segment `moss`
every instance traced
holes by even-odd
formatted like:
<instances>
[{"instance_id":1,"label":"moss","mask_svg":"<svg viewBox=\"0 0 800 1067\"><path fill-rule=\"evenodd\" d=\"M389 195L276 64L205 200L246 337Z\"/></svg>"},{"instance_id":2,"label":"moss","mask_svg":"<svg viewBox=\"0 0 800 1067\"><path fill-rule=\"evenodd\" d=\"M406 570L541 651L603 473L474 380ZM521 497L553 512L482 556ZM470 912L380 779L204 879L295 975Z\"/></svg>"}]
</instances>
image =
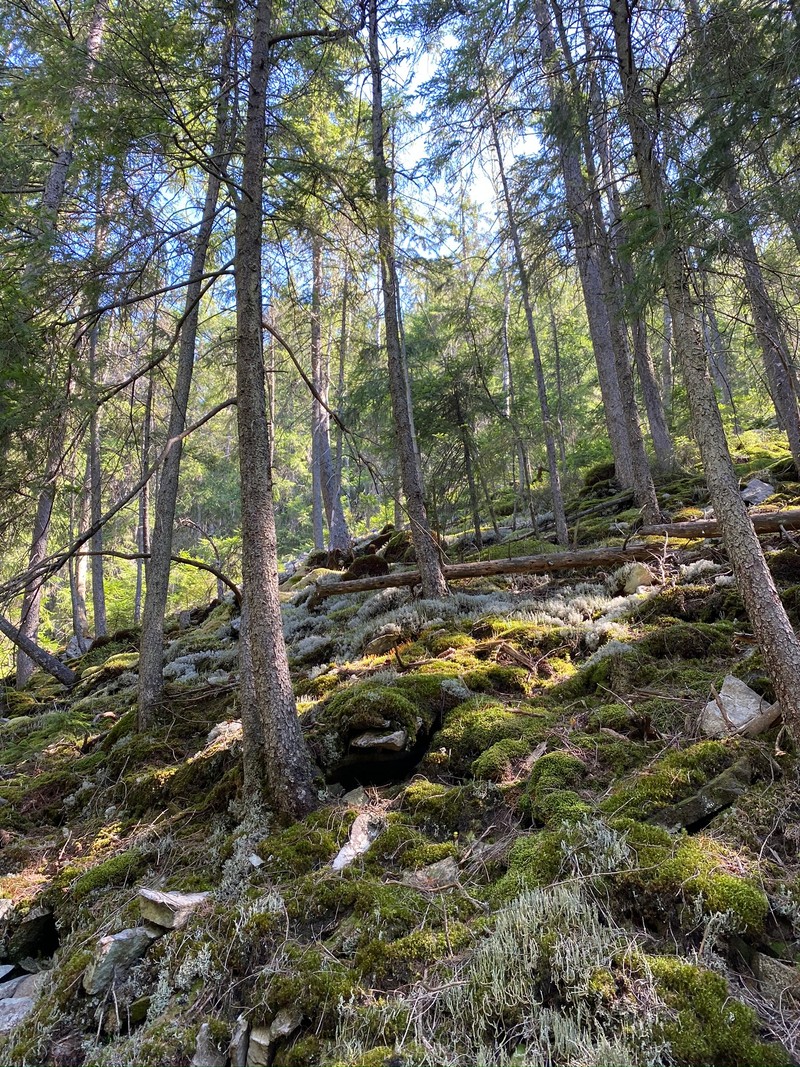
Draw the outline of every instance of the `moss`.
<instances>
[{"instance_id":1,"label":"moss","mask_svg":"<svg viewBox=\"0 0 800 1067\"><path fill-rule=\"evenodd\" d=\"M112 726L103 739L102 744L103 751L110 751L117 741L133 732L136 724L136 712L132 709L121 716L117 722Z\"/></svg>"},{"instance_id":2,"label":"moss","mask_svg":"<svg viewBox=\"0 0 800 1067\"><path fill-rule=\"evenodd\" d=\"M4 714L10 717L24 716L32 714L39 706L39 701L29 693L17 691L11 688L5 688L0 693L0 705L3 709Z\"/></svg>"},{"instance_id":3,"label":"moss","mask_svg":"<svg viewBox=\"0 0 800 1067\"><path fill-rule=\"evenodd\" d=\"M145 861L139 849L132 849L113 856L80 875L72 887L72 897L75 902L80 902L99 889L122 886L135 879L145 866Z\"/></svg>"},{"instance_id":4,"label":"moss","mask_svg":"<svg viewBox=\"0 0 800 1067\"><path fill-rule=\"evenodd\" d=\"M769 1045L758 1040L758 1021L753 1011L733 998L724 977L676 958L668 957L650 957L648 962L659 992L672 1016L661 1023L662 1036L669 1041L672 1056L677 1064L697 1067L712 1064L722 1067L780 1067L792 1061L779 1045Z\"/></svg>"},{"instance_id":5,"label":"moss","mask_svg":"<svg viewBox=\"0 0 800 1067\"><path fill-rule=\"evenodd\" d=\"M352 812L332 813L330 809L321 809L305 819L263 839L256 847L255 851L265 862L267 871L272 878L290 875L302 875L332 860L346 839L355 816Z\"/></svg>"},{"instance_id":6,"label":"moss","mask_svg":"<svg viewBox=\"0 0 800 1067\"><path fill-rule=\"evenodd\" d=\"M637 643L637 652L653 657L671 656L685 658L705 658L730 654L733 635L733 628L731 624L724 623L710 624L699 623L693 624L677 623L670 626L663 626Z\"/></svg>"},{"instance_id":7,"label":"moss","mask_svg":"<svg viewBox=\"0 0 800 1067\"><path fill-rule=\"evenodd\" d=\"M419 976L425 969L443 958L452 956L468 945L472 938L469 927L459 922L450 922L444 931L419 930L395 941L370 940L356 952L354 964L364 978L376 978L380 980L407 981Z\"/></svg>"},{"instance_id":8,"label":"moss","mask_svg":"<svg viewBox=\"0 0 800 1067\"><path fill-rule=\"evenodd\" d=\"M793 548L785 548L780 551L769 553L767 557L768 566L774 578L779 582L797 583L800 579L800 551Z\"/></svg>"},{"instance_id":9,"label":"moss","mask_svg":"<svg viewBox=\"0 0 800 1067\"><path fill-rule=\"evenodd\" d=\"M623 734L631 725L633 715L628 707L617 703L613 703L601 707L592 713L589 722L590 727L598 730L602 728L611 729Z\"/></svg>"},{"instance_id":10,"label":"moss","mask_svg":"<svg viewBox=\"0 0 800 1067\"><path fill-rule=\"evenodd\" d=\"M335 695L319 713L318 723L329 725L349 734L355 734L367 730L385 728L387 721L398 723L415 734L419 708L405 695L396 688L367 681L358 683ZM405 687L405 693L409 692L410 687Z\"/></svg>"},{"instance_id":11,"label":"moss","mask_svg":"<svg viewBox=\"0 0 800 1067\"><path fill-rule=\"evenodd\" d=\"M686 749L673 751L637 777L617 787L607 799L601 803L601 809L611 814L633 815L639 819L644 819L659 810L686 798L732 764L739 753L737 743L713 741L703 741Z\"/></svg>"},{"instance_id":12,"label":"moss","mask_svg":"<svg viewBox=\"0 0 800 1067\"><path fill-rule=\"evenodd\" d=\"M337 1020L340 1000L348 998L356 988L356 977L350 968L317 949L297 944L290 944L285 948L281 974L269 969L262 971L256 984L256 991L264 1005L265 1019L272 1018L281 1008L290 1008L315 1021L318 1034L332 1033ZM256 1016L253 1022L260 1024Z\"/></svg>"},{"instance_id":13,"label":"moss","mask_svg":"<svg viewBox=\"0 0 800 1067\"><path fill-rule=\"evenodd\" d=\"M489 561L543 554L552 554L562 550L559 546L547 541L533 537L523 539L505 540L484 549L477 553L471 553L467 558L471 560Z\"/></svg>"},{"instance_id":14,"label":"moss","mask_svg":"<svg viewBox=\"0 0 800 1067\"><path fill-rule=\"evenodd\" d=\"M578 784L586 774L585 764L575 756L564 752L553 752L541 757L534 765L520 801L520 809L537 821L554 828L566 821L576 821L590 810L590 806L568 787Z\"/></svg>"},{"instance_id":15,"label":"moss","mask_svg":"<svg viewBox=\"0 0 800 1067\"><path fill-rule=\"evenodd\" d=\"M493 902L499 905L515 898L524 890L549 885L559 877L563 861L562 834L551 831L542 831L518 838L510 850L508 857L508 871L494 886L491 894Z\"/></svg>"},{"instance_id":16,"label":"moss","mask_svg":"<svg viewBox=\"0 0 800 1067\"><path fill-rule=\"evenodd\" d=\"M518 738L504 738L494 744L474 761L471 768L474 778L498 782L503 780L510 772L513 765L528 756L531 751L531 742L526 739Z\"/></svg>"},{"instance_id":17,"label":"moss","mask_svg":"<svg viewBox=\"0 0 800 1067\"><path fill-rule=\"evenodd\" d=\"M616 470L615 464L613 460L603 460L589 467L585 472L583 478L583 486L588 489L596 487L601 484L609 482L615 478Z\"/></svg>"},{"instance_id":18,"label":"moss","mask_svg":"<svg viewBox=\"0 0 800 1067\"><path fill-rule=\"evenodd\" d=\"M301 1036L288 1048L279 1052L274 1067L311 1067L321 1062L323 1054L323 1044L318 1037L311 1034Z\"/></svg>"},{"instance_id":19,"label":"moss","mask_svg":"<svg viewBox=\"0 0 800 1067\"><path fill-rule=\"evenodd\" d=\"M479 696L464 702L445 714L442 729L433 737L432 749L443 748L449 751L451 769L457 772L466 772L474 760L499 741L510 738L536 738L542 735L542 719L514 713L510 708L493 699Z\"/></svg>"}]
</instances>

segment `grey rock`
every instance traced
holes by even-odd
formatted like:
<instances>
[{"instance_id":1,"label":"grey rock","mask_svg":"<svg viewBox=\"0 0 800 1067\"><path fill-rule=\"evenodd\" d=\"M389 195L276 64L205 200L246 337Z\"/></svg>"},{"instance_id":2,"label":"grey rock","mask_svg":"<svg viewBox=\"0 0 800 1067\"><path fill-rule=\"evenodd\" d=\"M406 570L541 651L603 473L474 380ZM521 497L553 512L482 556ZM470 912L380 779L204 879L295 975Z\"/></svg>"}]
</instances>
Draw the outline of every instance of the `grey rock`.
<instances>
[{"instance_id":1,"label":"grey rock","mask_svg":"<svg viewBox=\"0 0 800 1067\"><path fill-rule=\"evenodd\" d=\"M227 741L233 742L243 737L241 720L226 720L215 725L209 733L207 739L207 744L211 744L219 738L222 737Z\"/></svg>"},{"instance_id":2,"label":"grey rock","mask_svg":"<svg viewBox=\"0 0 800 1067\"><path fill-rule=\"evenodd\" d=\"M246 1015L240 1014L237 1019L233 1031L228 1051L228 1055L230 1062L230 1067L246 1067L250 1028Z\"/></svg>"},{"instance_id":3,"label":"grey rock","mask_svg":"<svg viewBox=\"0 0 800 1067\"><path fill-rule=\"evenodd\" d=\"M349 838L332 862L332 870L341 870L352 863L358 856L365 853L384 828L385 820L368 812L362 812L356 818L351 828Z\"/></svg>"},{"instance_id":4,"label":"grey rock","mask_svg":"<svg viewBox=\"0 0 800 1067\"><path fill-rule=\"evenodd\" d=\"M209 1023L203 1023L198 1031L195 1052L191 1062L191 1067L225 1067L227 1057L224 1051L220 1050L212 1037Z\"/></svg>"},{"instance_id":5,"label":"grey rock","mask_svg":"<svg viewBox=\"0 0 800 1067\"><path fill-rule=\"evenodd\" d=\"M752 478L740 493L742 498L747 504L756 505L763 503L766 499L774 494L775 490L773 486L757 478Z\"/></svg>"},{"instance_id":6,"label":"grey rock","mask_svg":"<svg viewBox=\"0 0 800 1067\"><path fill-rule=\"evenodd\" d=\"M257 869L263 865L265 861L261 857L255 853L252 853L248 858L248 862L252 867Z\"/></svg>"},{"instance_id":7,"label":"grey rock","mask_svg":"<svg viewBox=\"0 0 800 1067\"><path fill-rule=\"evenodd\" d=\"M718 694L718 700L712 698L706 706L700 716L700 730L708 737L724 737L736 734L753 737L767 729L777 721L781 713L778 703L771 705L737 677L727 675Z\"/></svg>"},{"instance_id":8,"label":"grey rock","mask_svg":"<svg viewBox=\"0 0 800 1067\"><path fill-rule=\"evenodd\" d=\"M649 586L655 584L656 580L650 568L646 564L639 562L632 564L624 585L624 592L627 594L634 594L640 586Z\"/></svg>"},{"instance_id":9,"label":"grey rock","mask_svg":"<svg viewBox=\"0 0 800 1067\"><path fill-rule=\"evenodd\" d=\"M408 742L408 734L403 728L389 733L383 733L376 731L368 731L352 739L351 746L356 749L396 752L404 751Z\"/></svg>"},{"instance_id":10,"label":"grey rock","mask_svg":"<svg viewBox=\"0 0 800 1067\"><path fill-rule=\"evenodd\" d=\"M21 1023L33 1008L34 1002L33 998L27 997L9 998L0 1000L0 1033L8 1033Z\"/></svg>"},{"instance_id":11,"label":"grey rock","mask_svg":"<svg viewBox=\"0 0 800 1067\"><path fill-rule=\"evenodd\" d=\"M380 655L390 651L402 643L404 637L399 627L393 627L392 629L379 635L365 645L364 650L364 655Z\"/></svg>"},{"instance_id":12,"label":"grey rock","mask_svg":"<svg viewBox=\"0 0 800 1067\"><path fill-rule=\"evenodd\" d=\"M796 966L777 960L762 953L757 953L754 962L754 967L762 990L778 1005L787 995L796 1000L800 1000L800 969Z\"/></svg>"},{"instance_id":13,"label":"grey rock","mask_svg":"<svg viewBox=\"0 0 800 1067\"><path fill-rule=\"evenodd\" d=\"M367 798L365 789L361 786L357 786L343 795L341 799L346 805L354 807L359 806L365 803Z\"/></svg>"},{"instance_id":14,"label":"grey rock","mask_svg":"<svg viewBox=\"0 0 800 1067\"><path fill-rule=\"evenodd\" d=\"M275 1044L281 1039L289 1036L301 1025L302 1015L294 1009L281 1009L269 1027L255 1027L251 1030L247 1054L246 1067L267 1067L271 1062Z\"/></svg>"},{"instance_id":15,"label":"grey rock","mask_svg":"<svg viewBox=\"0 0 800 1067\"><path fill-rule=\"evenodd\" d=\"M693 796L677 804L661 810L652 816L648 821L672 830L688 827L720 812L729 807L748 790L751 784L753 771L750 761L747 757L743 757L709 782Z\"/></svg>"},{"instance_id":16,"label":"grey rock","mask_svg":"<svg viewBox=\"0 0 800 1067\"><path fill-rule=\"evenodd\" d=\"M209 892L193 893L165 892L141 887L139 891L139 900L142 917L145 921L167 930L178 929L185 925L194 911L209 897Z\"/></svg>"},{"instance_id":17,"label":"grey rock","mask_svg":"<svg viewBox=\"0 0 800 1067\"><path fill-rule=\"evenodd\" d=\"M5 981L13 972L16 966L12 964L2 964L0 967L0 982Z\"/></svg>"},{"instance_id":18,"label":"grey rock","mask_svg":"<svg viewBox=\"0 0 800 1067\"><path fill-rule=\"evenodd\" d=\"M44 972L34 974L28 974L0 983L0 999L25 997L36 998L45 978Z\"/></svg>"},{"instance_id":19,"label":"grey rock","mask_svg":"<svg viewBox=\"0 0 800 1067\"><path fill-rule=\"evenodd\" d=\"M155 938L145 927L135 927L101 938L97 945L94 958L87 968L83 978L83 988L90 996L102 992L109 987L117 974L125 971L137 960L143 956Z\"/></svg>"},{"instance_id":20,"label":"grey rock","mask_svg":"<svg viewBox=\"0 0 800 1067\"><path fill-rule=\"evenodd\" d=\"M442 889L458 882L459 870L456 860L451 856L416 871L405 872L402 877L403 883L412 887L430 891Z\"/></svg>"}]
</instances>

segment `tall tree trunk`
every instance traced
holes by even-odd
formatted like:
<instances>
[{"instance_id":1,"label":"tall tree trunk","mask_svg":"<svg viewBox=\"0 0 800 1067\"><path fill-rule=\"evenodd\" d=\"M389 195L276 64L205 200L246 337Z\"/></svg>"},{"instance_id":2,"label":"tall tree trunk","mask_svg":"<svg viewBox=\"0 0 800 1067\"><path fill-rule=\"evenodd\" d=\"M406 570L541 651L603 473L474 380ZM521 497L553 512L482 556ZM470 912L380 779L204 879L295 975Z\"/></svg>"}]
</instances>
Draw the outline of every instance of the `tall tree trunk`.
<instances>
[{"instance_id":1,"label":"tall tree trunk","mask_svg":"<svg viewBox=\"0 0 800 1067\"><path fill-rule=\"evenodd\" d=\"M137 535L137 551L143 556L137 560L137 572L134 605L134 624L138 625L140 621L145 578L145 559L150 553L150 530L149 501L150 485L148 480L139 496ZM153 376L152 371L148 378L143 417L141 453L141 474L143 477L149 466L153 385Z\"/></svg>"},{"instance_id":2,"label":"tall tree trunk","mask_svg":"<svg viewBox=\"0 0 800 1067\"><path fill-rule=\"evenodd\" d=\"M752 234L744 195L739 180L732 154L729 150L726 159L725 189L729 209L735 220L735 233L744 270L744 282L752 311L755 332L762 354L770 392L780 423L787 434L790 450L797 470L800 475L800 411L798 407L797 381L781 322L768 291Z\"/></svg>"},{"instance_id":3,"label":"tall tree trunk","mask_svg":"<svg viewBox=\"0 0 800 1067\"><path fill-rule=\"evenodd\" d=\"M501 185L507 222L512 243L536 378L538 397L542 418L557 539L559 544L565 545L569 544L569 537L563 499L558 461L541 356L533 315L529 282L515 213L505 169L503 153L493 107L488 88L484 81L484 95L489 117L490 129Z\"/></svg>"},{"instance_id":4,"label":"tall tree trunk","mask_svg":"<svg viewBox=\"0 0 800 1067\"><path fill-rule=\"evenodd\" d=\"M662 306L663 314L663 333L661 363L661 382L665 405L667 409L671 408L674 384L672 349L673 343L671 313L668 299L665 295Z\"/></svg>"},{"instance_id":5,"label":"tall tree trunk","mask_svg":"<svg viewBox=\"0 0 800 1067\"><path fill-rule=\"evenodd\" d=\"M91 564L93 618L95 638L107 633L107 625L104 582L103 541L103 528L99 524L89 543L92 551ZM90 496L90 515L92 526L98 524L102 514L102 465L99 410L94 408L91 418L89 436ZM97 345L99 328L97 324L92 327L89 337L89 371L93 388L98 385L97 354Z\"/></svg>"},{"instance_id":6,"label":"tall tree trunk","mask_svg":"<svg viewBox=\"0 0 800 1067\"><path fill-rule=\"evenodd\" d=\"M265 159L265 111L269 64L269 37L272 14L271 0L257 0L254 20L241 182L235 222L236 367L238 430L241 496L243 598L247 625L239 641L250 670L241 682L241 704L259 714L263 741L261 767L250 765L245 787L247 797L256 801L263 792L268 805L283 818L300 818L316 805L311 764L297 715L282 628L271 463L271 427L267 419L262 323L262 195ZM261 739L251 738L252 718L242 721L248 732L244 747L251 750Z\"/></svg>"},{"instance_id":7,"label":"tall tree trunk","mask_svg":"<svg viewBox=\"0 0 800 1067\"><path fill-rule=\"evenodd\" d=\"M90 633L86 599L88 559L84 551L79 551L70 560L70 583L73 631L80 652L86 651L90 643ZM89 498L90 494L89 481L90 474L87 455L83 482L77 495L78 503L74 524L79 532L85 530L89 520Z\"/></svg>"},{"instance_id":8,"label":"tall tree trunk","mask_svg":"<svg viewBox=\"0 0 800 1067\"><path fill-rule=\"evenodd\" d=\"M372 85L372 148L377 214L377 224L389 385L396 436L400 474L424 596L431 598L440 598L449 594L442 570L438 545L432 534L426 512L422 479L415 448L410 401L402 353L398 312L398 293L394 246L394 229L390 193L390 171L386 161L381 62L379 47L377 0L368 0L369 61Z\"/></svg>"},{"instance_id":9,"label":"tall tree trunk","mask_svg":"<svg viewBox=\"0 0 800 1067\"><path fill-rule=\"evenodd\" d=\"M556 50L551 28L549 9L543 0L537 0L536 12L543 59L550 72L547 82L551 105L554 115L554 131L559 153L568 209L576 247L576 254L593 344L596 338L603 355L596 358L598 367L613 362L621 407L621 431L627 444L624 460L629 466L629 481L623 482L633 488L635 500L647 522L657 521L660 513L642 437L629 359L623 309L618 280L611 258L610 249L597 183L593 146L586 130L586 116L580 115L581 138L572 130L570 101L562 75L552 68ZM581 139L589 180L585 179L580 154ZM564 36L561 48L569 44ZM617 456L612 437L612 452Z\"/></svg>"},{"instance_id":10,"label":"tall tree trunk","mask_svg":"<svg viewBox=\"0 0 800 1067\"><path fill-rule=\"evenodd\" d=\"M317 444L317 457L321 494L327 518L329 533L328 549L349 552L351 541L341 501L340 482L336 474L330 444L330 421L328 410L330 372L328 358L323 350L321 322L321 300L323 279L322 242L318 233L312 236L312 381L317 395L313 399L313 415L312 434Z\"/></svg>"},{"instance_id":11,"label":"tall tree trunk","mask_svg":"<svg viewBox=\"0 0 800 1067\"><path fill-rule=\"evenodd\" d=\"M469 429L466 423L457 388L454 394L454 403L456 422L461 440L465 467L473 526L477 548L481 549L483 545L479 507L471 450Z\"/></svg>"},{"instance_id":12,"label":"tall tree trunk","mask_svg":"<svg viewBox=\"0 0 800 1067\"><path fill-rule=\"evenodd\" d=\"M656 134L651 124L633 48L628 0L610 0L614 37L627 120L646 207L657 227L656 242L662 257L666 293L670 304L676 353L681 368L693 421L693 430L700 449L711 500L755 636L775 686L785 719L796 741L800 740L800 645L783 608L747 510L739 492L739 484L729 452L703 344L697 324L684 257L665 202L664 174L656 151Z\"/></svg>"},{"instance_id":13,"label":"tall tree trunk","mask_svg":"<svg viewBox=\"0 0 800 1067\"><path fill-rule=\"evenodd\" d=\"M229 31L223 50L221 66L221 85L211 166L208 173L202 213L190 264L168 428L168 440L175 440L165 459L155 496L155 518L145 596L140 647L137 727L143 731L151 726L163 699L163 675L164 617L167 603L174 528L182 453L181 435L185 427L194 367L196 342L206 260L215 218L221 183L221 170L230 133L228 112L231 87L231 35Z\"/></svg>"}]
</instances>

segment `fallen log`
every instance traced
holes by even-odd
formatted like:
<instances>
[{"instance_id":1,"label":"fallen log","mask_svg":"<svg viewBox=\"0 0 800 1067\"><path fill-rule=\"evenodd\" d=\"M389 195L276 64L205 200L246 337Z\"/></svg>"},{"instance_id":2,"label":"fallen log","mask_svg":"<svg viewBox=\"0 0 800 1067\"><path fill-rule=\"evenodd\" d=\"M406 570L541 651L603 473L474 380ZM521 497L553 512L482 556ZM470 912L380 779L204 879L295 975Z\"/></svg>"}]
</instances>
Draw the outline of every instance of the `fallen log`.
<instances>
[{"instance_id":1,"label":"fallen log","mask_svg":"<svg viewBox=\"0 0 800 1067\"><path fill-rule=\"evenodd\" d=\"M8 638L42 669L67 687L71 687L75 685L78 679L78 675L50 653L43 649L24 634L8 620L0 614L0 633Z\"/></svg>"},{"instance_id":2,"label":"fallen log","mask_svg":"<svg viewBox=\"0 0 800 1067\"><path fill-rule=\"evenodd\" d=\"M637 537L650 536L690 539L707 537L711 538L721 536L719 524L715 518L644 526L635 531ZM749 515L757 533L779 532L783 529L800 529L800 509L789 510Z\"/></svg>"},{"instance_id":3,"label":"fallen log","mask_svg":"<svg viewBox=\"0 0 800 1067\"><path fill-rule=\"evenodd\" d=\"M442 567L446 581L496 575L548 573L563 570L580 569L656 558L660 558L660 550L652 546L636 544L625 547L620 546L561 552L508 559L446 565ZM348 581L339 581L318 585L312 597L313 602L336 594L361 592L403 586L413 586L420 583L419 571L415 569Z\"/></svg>"}]
</instances>

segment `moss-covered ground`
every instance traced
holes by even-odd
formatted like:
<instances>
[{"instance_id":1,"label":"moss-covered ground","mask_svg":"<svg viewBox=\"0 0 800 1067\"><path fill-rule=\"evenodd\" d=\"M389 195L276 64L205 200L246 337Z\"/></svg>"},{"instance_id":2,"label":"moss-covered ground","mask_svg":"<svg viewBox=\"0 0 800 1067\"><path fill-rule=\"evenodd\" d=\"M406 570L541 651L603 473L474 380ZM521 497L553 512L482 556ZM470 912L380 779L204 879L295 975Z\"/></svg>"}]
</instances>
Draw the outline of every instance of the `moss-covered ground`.
<instances>
[{"instance_id":1,"label":"moss-covered ground","mask_svg":"<svg viewBox=\"0 0 800 1067\"><path fill-rule=\"evenodd\" d=\"M171 630L166 660L173 668L162 723L147 737L134 732L137 635L129 632L90 651L78 665L82 680L70 695L39 675L28 692L6 691L0 737L0 900L4 955L15 963L38 954L47 974L31 1016L0 1042L0 1063L188 1065L202 1021L225 1048L239 1016L265 1027L284 1009L297 1014L297 1027L274 1048L275 1065L575 1064L779 1065L797 1061L800 1012L792 991L800 948L800 848L797 758L788 734L778 728L756 740L702 738L697 715L731 672L771 699L771 688L719 547L693 543L654 570L655 585L625 595L625 572L462 583L447 602L418 601L404 590L336 597L310 611L308 583L299 578L282 594L299 711L320 772L318 811L289 828L241 802L241 741L235 685L236 619L231 604L196 612L192 627ZM186 927L162 937L100 997L85 994L81 979L99 937L140 923L135 891L141 886L211 893ZM636 515L599 467L571 506L576 544L623 540ZM786 458L756 437L738 458L742 474L772 474L781 503L798 503L795 483L780 482ZM776 538L764 542L789 613L798 611L799 551ZM662 502L677 517L695 516L707 501L701 481L685 474L659 485ZM740 789L707 816L682 825L677 811L733 768ZM342 871L330 865L364 812L381 829L370 848ZM354 738L395 730L407 738L403 751L354 756ZM30 923L52 914L59 944L29 936ZM787 993L764 980L765 961L782 967ZM514 554L548 550L541 533L518 543ZM407 540L389 538L392 564L407 552ZM387 651L364 652L382 634Z\"/></svg>"}]
</instances>

